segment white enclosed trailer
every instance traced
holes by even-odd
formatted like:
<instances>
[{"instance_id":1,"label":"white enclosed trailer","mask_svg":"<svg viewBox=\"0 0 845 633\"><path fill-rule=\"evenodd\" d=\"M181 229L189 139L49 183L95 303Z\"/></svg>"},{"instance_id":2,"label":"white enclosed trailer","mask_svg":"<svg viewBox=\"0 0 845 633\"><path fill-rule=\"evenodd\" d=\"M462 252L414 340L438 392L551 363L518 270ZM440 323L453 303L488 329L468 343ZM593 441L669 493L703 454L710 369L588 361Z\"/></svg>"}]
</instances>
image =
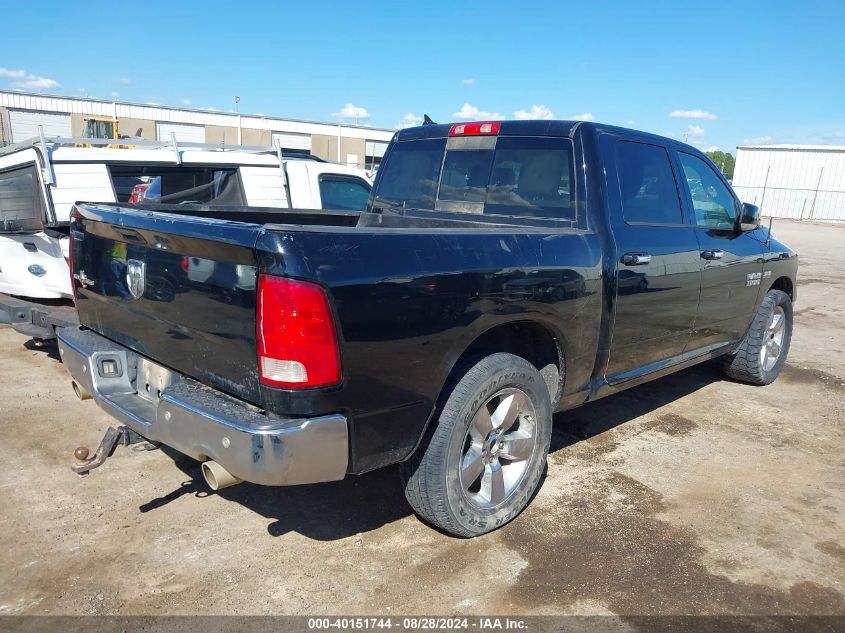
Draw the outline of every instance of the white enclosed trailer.
<instances>
[{"instance_id":1,"label":"white enclosed trailer","mask_svg":"<svg viewBox=\"0 0 845 633\"><path fill-rule=\"evenodd\" d=\"M197 204L216 206L363 210L372 184L362 170L320 160L306 154L288 154L264 147L216 146L198 143L176 143L174 134L171 143L136 139L38 138L0 149L0 320L39 340L54 337L54 328L74 319L68 262L68 226L72 207L77 201L123 203Z\"/></svg>"},{"instance_id":2,"label":"white enclosed trailer","mask_svg":"<svg viewBox=\"0 0 845 633\"><path fill-rule=\"evenodd\" d=\"M741 200L759 206L762 214L767 216L820 221L845 221L845 145L760 145L738 147L732 186Z\"/></svg>"}]
</instances>

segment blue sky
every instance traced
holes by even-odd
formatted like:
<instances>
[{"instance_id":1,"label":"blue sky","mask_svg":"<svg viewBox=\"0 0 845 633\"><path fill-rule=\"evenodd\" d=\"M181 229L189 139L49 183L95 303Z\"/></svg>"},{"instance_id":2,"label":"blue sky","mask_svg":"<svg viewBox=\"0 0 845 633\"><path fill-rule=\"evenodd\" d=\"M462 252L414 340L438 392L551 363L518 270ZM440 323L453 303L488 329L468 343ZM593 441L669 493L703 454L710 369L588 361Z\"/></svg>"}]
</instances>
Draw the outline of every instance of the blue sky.
<instances>
[{"instance_id":1,"label":"blue sky","mask_svg":"<svg viewBox=\"0 0 845 633\"><path fill-rule=\"evenodd\" d=\"M7 2L2 2L3 26L0 41L0 88L224 110L234 108L233 95L241 96L240 111L316 120L343 120L389 128L416 121L426 112L437 122L466 119L533 117L582 118L634 127L729 151L742 142L845 143L845 2L558 2L521 4L512 2L361 2L357 3L169 1L119 2Z\"/></svg>"}]
</instances>

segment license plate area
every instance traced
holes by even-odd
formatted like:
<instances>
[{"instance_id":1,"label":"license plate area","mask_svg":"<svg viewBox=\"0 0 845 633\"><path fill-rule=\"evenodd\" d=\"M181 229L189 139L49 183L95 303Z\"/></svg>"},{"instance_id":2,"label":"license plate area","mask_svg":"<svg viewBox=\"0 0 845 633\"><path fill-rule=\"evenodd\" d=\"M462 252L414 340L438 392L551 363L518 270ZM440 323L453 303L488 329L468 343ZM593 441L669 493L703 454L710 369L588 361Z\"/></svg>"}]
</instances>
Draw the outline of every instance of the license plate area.
<instances>
[{"instance_id":1,"label":"license plate area","mask_svg":"<svg viewBox=\"0 0 845 633\"><path fill-rule=\"evenodd\" d=\"M138 359L136 385L137 395L143 399L154 403L158 403L164 390L178 380L178 374L146 359L142 357Z\"/></svg>"}]
</instances>

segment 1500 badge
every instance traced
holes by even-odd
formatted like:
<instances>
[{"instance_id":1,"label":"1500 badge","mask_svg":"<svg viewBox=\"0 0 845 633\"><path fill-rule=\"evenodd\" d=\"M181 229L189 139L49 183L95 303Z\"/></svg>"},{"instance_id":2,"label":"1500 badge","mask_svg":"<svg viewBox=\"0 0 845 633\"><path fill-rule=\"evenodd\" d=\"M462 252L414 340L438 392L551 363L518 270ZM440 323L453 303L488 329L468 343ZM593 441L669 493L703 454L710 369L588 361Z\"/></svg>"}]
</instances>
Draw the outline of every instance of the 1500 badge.
<instances>
[{"instance_id":1,"label":"1500 badge","mask_svg":"<svg viewBox=\"0 0 845 633\"><path fill-rule=\"evenodd\" d=\"M746 286L759 286L762 278L770 278L772 273L771 271L765 271L764 272L750 273L746 275L747 279Z\"/></svg>"}]
</instances>

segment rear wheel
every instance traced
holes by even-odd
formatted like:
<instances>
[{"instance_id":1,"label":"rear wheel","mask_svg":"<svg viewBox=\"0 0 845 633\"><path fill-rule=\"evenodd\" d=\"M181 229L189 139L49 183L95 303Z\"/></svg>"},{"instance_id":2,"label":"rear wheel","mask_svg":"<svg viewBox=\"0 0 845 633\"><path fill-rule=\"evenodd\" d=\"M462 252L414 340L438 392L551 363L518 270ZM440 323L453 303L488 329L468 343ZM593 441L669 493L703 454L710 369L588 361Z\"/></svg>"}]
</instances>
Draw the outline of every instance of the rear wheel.
<instances>
[{"instance_id":1,"label":"rear wheel","mask_svg":"<svg viewBox=\"0 0 845 633\"><path fill-rule=\"evenodd\" d=\"M793 323L792 301L787 294L779 290L770 290L764 298L744 339L735 353L725 357L724 367L727 374L734 379L757 385L768 385L777 378L786 360L790 345Z\"/></svg>"},{"instance_id":2,"label":"rear wheel","mask_svg":"<svg viewBox=\"0 0 845 633\"><path fill-rule=\"evenodd\" d=\"M551 407L548 389L540 373L525 359L511 354L497 353L485 358L470 368L452 389L428 443L404 465L406 499L423 519L452 534L469 537L496 529L518 515L527 505L537 488L545 465L551 434Z\"/></svg>"}]
</instances>

